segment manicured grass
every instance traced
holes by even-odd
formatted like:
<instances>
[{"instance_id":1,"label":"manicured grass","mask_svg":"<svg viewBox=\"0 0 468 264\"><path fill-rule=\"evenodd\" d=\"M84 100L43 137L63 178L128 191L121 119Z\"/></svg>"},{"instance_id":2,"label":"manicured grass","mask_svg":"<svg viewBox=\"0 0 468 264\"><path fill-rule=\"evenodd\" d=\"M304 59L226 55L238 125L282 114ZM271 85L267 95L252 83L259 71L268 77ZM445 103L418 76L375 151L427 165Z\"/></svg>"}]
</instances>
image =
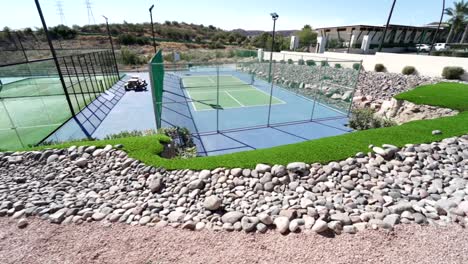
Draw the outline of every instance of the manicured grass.
<instances>
[{"instance_id":1,"label":"manicured grass","mask_svg":"<svg viewBox=\"0 0 468 264\"><path fill-rule=\"evenodd\" d=\"M104 146L108 144L123 144L130 157L140 160L148 165L161 166L170 169L212 169L220 167L231 168L241 167L246 168L253 168L257 163L276 164L286 164L291 162L300 161L311 163L319 162L324 163L336 160L341 160L354 155L358 152L367 152L370 144L378 145L391 144L401 147L407 144L416 144L434 142L450 137L468 134L468 110L456 116L442 118L431 120L420 120L393 127L360 131L338 136L324 138L266 149L236 153L218 156L204 157L185 160L178 159L170 160L164 159L156 155L163 150L161 143L169 141L167 137L161 135L90 142L75 142L54 146L55 149L75 145L89 145ZM437 91L432 95L440 100L427 96L423 97L414 92L412 98L423 104L462 109L468 109L468 95L460 92L463 86L456 88L442 89L447 86L452 88L453 84L440 84L433 88L417 88L423 94L427 93L426 89ZM443 135L432 135L432 130L441 130ZM454 99L457 94L460 99ZM461 99L465 104L460 103ZM44 149L49 147L40 147Z\"/></svg>"},{"instance_id":2,"label":"manicured grass","mask_svg":"<svg viewBox=\"0 0 468 264\"><path fill-rule=\"evenodd\" d=\"M422 104L442 107L462 111L468 111L468 85L459 83L440 83L433 85L427 85L418 87L410 91L395 96L396 99L404 100L412 102L416 104Z\"/></svg>"}]
</instances>

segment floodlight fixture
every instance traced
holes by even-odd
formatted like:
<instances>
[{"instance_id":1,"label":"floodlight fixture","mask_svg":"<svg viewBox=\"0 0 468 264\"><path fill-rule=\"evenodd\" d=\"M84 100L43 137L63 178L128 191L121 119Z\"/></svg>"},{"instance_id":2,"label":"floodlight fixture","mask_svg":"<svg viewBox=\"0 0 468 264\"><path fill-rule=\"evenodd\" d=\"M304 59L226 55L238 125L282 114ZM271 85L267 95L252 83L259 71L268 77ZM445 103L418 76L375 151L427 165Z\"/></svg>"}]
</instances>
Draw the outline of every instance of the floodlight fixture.
<instances>
[{"instance_id":1,"label":"floodlight fixture","mask_svg":"<svg viewBox=\"0 0 468 264\"><path fill-rule=\"evenodd\" d=\"M106 20L106 27L110 44L111 46L112 51L112 55L115 65L117 75L120 76L117 64L116 58L115 51L112 38L108 21L108 18L104 15L101 16Z\"/></svg>"},{"instance_id":2,"label":"floodlight fixture","mask_svg":"<svg viewBox=\"0 0 468 264\"><path fill-rule=\"evenodd\" d=\"M276 26L276 22L279 17L279 15L275 12L274 12L270 14L273 20L273 26L272 37L270 55L269 68L268 79L271 84L270 94L270 98L268 114L268 119L267 126L270 127L271 106L272 102L273 92L273 86L272 69L273 53L275 50L275 36Z\"/></svg>"},{"instance_id":3,"label":"floodlight fixture","mask_svg":"<svg viewBox=\"0 0 468 264\"><path fill-rule=\"evenodd\" d=\"M153 46L155 54L157 52L156 47L155 36L154 27L152 11L154 7L154 3L149 9L150 14L151 26L153 42Z\"/></svg>"}]
</instances>

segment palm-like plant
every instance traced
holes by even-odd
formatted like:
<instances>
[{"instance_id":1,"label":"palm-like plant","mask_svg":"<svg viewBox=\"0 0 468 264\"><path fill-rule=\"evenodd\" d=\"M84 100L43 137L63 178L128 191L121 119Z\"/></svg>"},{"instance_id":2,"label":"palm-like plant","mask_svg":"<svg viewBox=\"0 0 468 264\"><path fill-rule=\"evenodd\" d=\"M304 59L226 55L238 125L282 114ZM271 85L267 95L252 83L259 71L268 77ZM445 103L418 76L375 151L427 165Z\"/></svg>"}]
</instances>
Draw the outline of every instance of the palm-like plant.
<instances>
[{"instance_id":1,"label":"palm-like plant","mask_svg":"<svg viewBox=\"0 0 468 264\"><path fill-rule=\"evenodd\" d=\"M460 43L465 43L463 42L467 39L468 35L468 16L466 17L464 22L465 26L464 32L460 41Z\"/></svg>"},{"instance_id":2,"label":"palm-like plant","mask_svg":"<svg viewBox=\"0 0 468 264\"><path fill-rule=\"evenodd\" d=\"M462 1L456 2L454 3L454 7L446 8L445 10L445 14L449 16L450 16L449 22L451 25L449 33L448 37L447 35L446 43L450 42L454 34L460 30L463 26L463 25L466 21L466 17L468 16L468 2L465 2L465 0L460 0ZM464 33L464 35L462 38L462 42L466 36ZM467 28L465 28L465 33L468 33L467 32Z\"/></svg>"}]
</instances>

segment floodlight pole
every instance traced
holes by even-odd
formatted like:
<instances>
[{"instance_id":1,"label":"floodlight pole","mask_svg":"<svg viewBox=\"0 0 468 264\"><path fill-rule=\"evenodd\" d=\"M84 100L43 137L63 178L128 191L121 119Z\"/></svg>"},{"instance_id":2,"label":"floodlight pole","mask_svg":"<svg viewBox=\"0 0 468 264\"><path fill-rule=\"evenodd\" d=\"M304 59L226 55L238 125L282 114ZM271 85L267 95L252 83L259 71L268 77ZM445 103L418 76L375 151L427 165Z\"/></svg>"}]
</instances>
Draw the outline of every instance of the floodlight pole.
<instances>
[{"instance_id":1,"label":"floodlight pole","mask_svg":"<svg viewBox=\"0 0 468 264\"><path fill-rule=\"evenodd\" d=\"M396 2L396 0L394 0L389 14L386 26L379 46L378 52L381 52L382 50L386 35L387 31L388 30L391 19Z\"/></svg>"},{"instance_id":2,"label":"floodlight pole","mask_svg":"<svg viewBox=\"0 0 468 264\"><path fill-rule=\"evenodd\" d=\"M273 13L271 14L273 21L273 26L272 39L270 56L269 69L269 82L271 83L270 96L269 106L268 117L267 125L269 128L270 124L271 108L272 103L273 91L273 87L272 68L273 55L274 49L275 39L276 21L279 17L277 13Z\"/></svg>"},{"instance_id":3,"label":"floodlight pole","mask_svg":"<svg viewBox=\"0 0 468 264\"><path fill-rule=\"evenodd\" d=\"M56 66L60 81L62 85L66 99L72 115L74 117L76 115L71 101L66 86L57 57L56 52L52 43L48 29L42 11L39 1L40 0L35 0L35 3L41 20L45 35L46 35L49 47L51 51L54 62Z\"/></svg>"},{"instance_id":4,"label":"floodlight pole","mask_svg":"<svg viewBox=\"0 0 468 264\"><path fill-rule=\"evenodd\" d=\"M114 61L117 74L118 78L119 79L120 79L120 75L119 72L116 58L115 51L111 34L110 29L108 22L108 18L107 17L103 15L106 21L106 26L110 43L111 45L112 53Z\"/></svg>"},{"instance_id":5,"label":"floodlight pole","mask_svg":"<svg viewBox=\"0 0 468 264\"><path fill-rule=\"evenodd\" d=\"M152 36L154 50L155 54L157 52L155 38L154 26L153 19L152 11L154 7L154 3L149 9L151 22Z\"/></svg>"},{"instance_id":6,"label":"floodlight pole","mask_svg":"<svg viewBox=\"0 0 468 264\"><path fill-rule=\"evenodd\" d=\"M270 54L269 71L269 80L271 83L272 79L271 75L272 69L272 64L274 48L275 41L275 37L276 21L279 18L276 16L272 16L273 20L273 28L272 37L271 50Z\"/></svg>"},{"instance_id":7,"label":"floodlight pole","mask_svg":"<svg viewBox=\"0 0 468 264\"><path fill-rule=\"evenodd\" d=\"M445 0L442 0L442 11L439 23L436 31L432 41L428 55L431 55L434 45L437 40L437 39L439 32L443 19L444 16L446 3Z\"/></svg>"}]
</instances>

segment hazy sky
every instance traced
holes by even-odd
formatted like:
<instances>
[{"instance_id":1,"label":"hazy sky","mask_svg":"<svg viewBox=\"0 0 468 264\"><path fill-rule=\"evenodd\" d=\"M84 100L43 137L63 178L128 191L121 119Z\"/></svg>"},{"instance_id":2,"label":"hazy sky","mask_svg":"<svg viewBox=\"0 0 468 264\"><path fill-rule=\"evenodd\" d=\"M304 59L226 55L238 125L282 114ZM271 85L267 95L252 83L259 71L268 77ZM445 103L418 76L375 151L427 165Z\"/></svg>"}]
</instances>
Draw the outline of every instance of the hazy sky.
<instances>
[{"instance_id":1,"label":"hazy sky","mask_svg":"<svg viewBox=\"0 0 468 264\"><path fill-rule=\"evenodd\" d=\"M299 29L305 24L309 24L313 27L333 26L355 24L384 25L393 0L228 0L91 0L93 13L97 23L103 23L103 13L113 22L149 22L149 16L148 9L151 4L155 4L154 15L155 22L163 22L167 20L208 25L214 25L228 30L237 28L266 30L270 30L272 22L268 14L274 11L278 13L280 17L277 26L279 30L292 29ZM392 23L397 24L420 25L440 20L442 0L397 0ZM40 26L40 20L33 0L0 0L0 27L8 26L15 29ZM84 0L61 0L67 25L77 24L82 25L88 23L88 13ZM48 26L58 25L61 21L57 11L56 0L40 0ZM454 0L447 0L447 5L452 7Z\"/></svg>"}]
</instances>

